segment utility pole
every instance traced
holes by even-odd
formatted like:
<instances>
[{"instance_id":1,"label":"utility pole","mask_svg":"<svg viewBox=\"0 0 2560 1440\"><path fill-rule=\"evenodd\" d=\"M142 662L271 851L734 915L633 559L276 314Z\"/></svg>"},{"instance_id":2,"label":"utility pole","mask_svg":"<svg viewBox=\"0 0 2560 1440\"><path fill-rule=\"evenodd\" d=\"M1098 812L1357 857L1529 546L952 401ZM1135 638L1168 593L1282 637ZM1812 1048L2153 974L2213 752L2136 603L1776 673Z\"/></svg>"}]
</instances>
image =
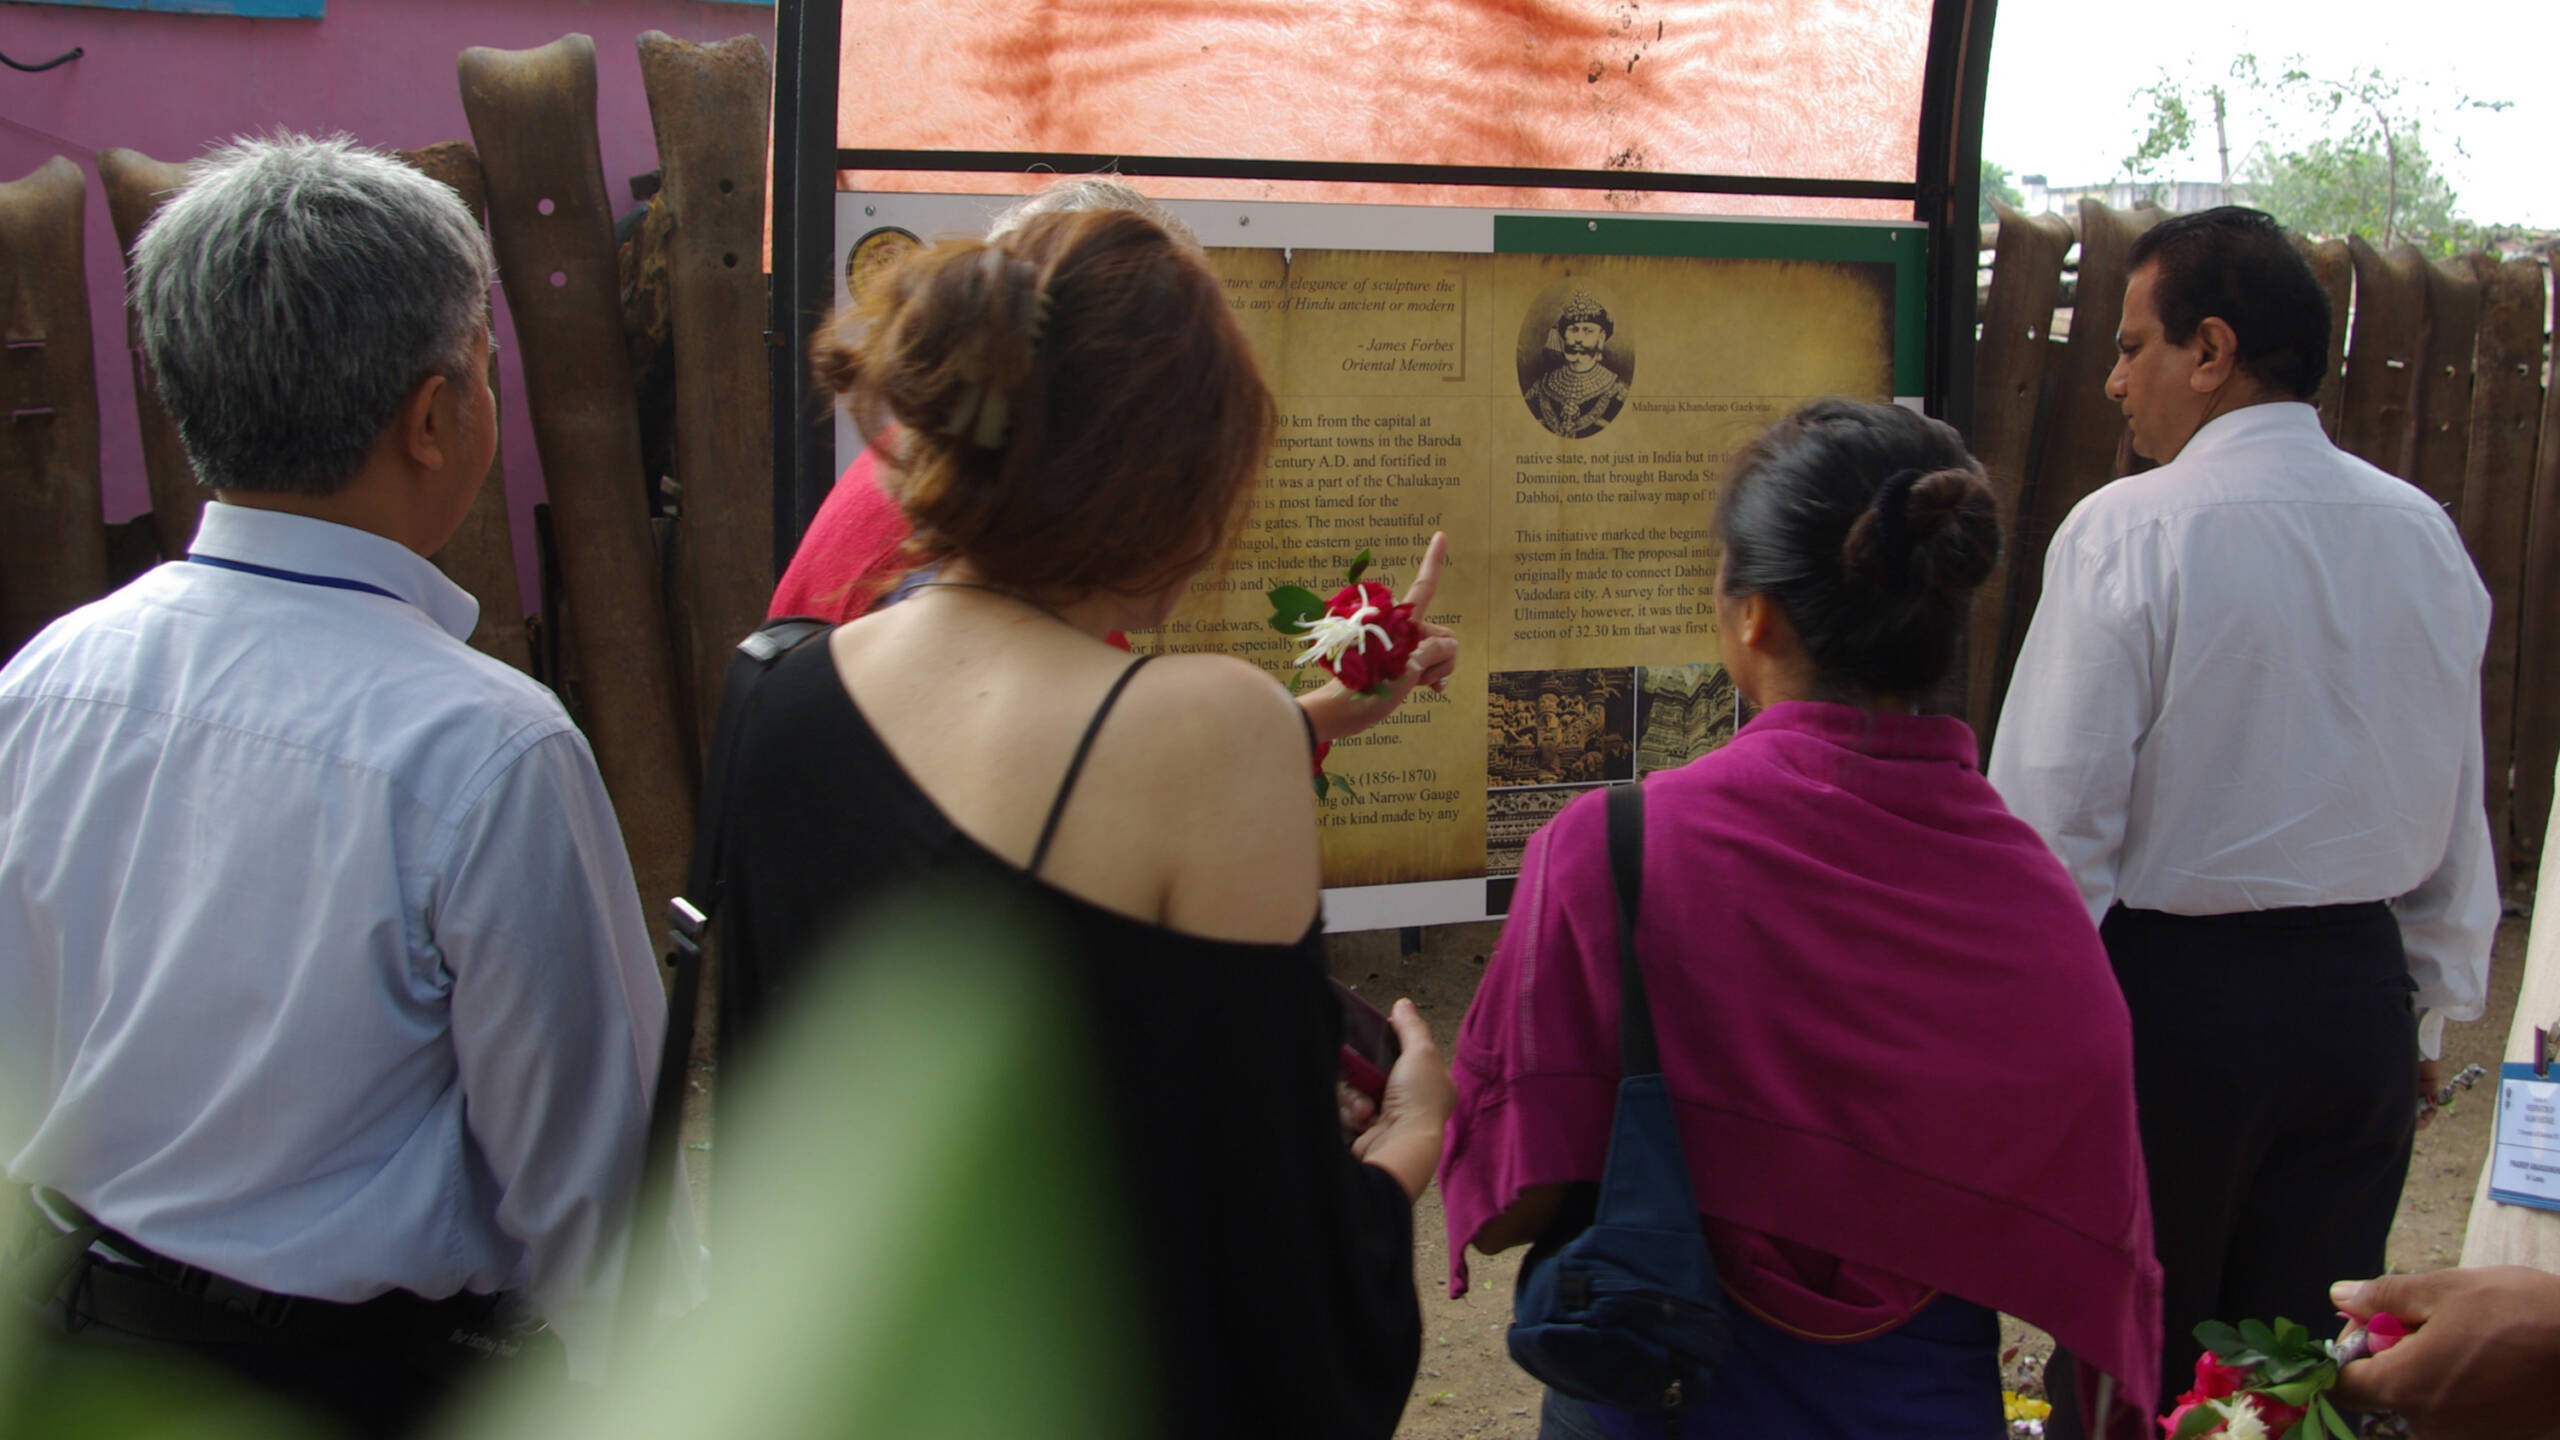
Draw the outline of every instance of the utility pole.
<instances>
[{"instance_id":1,"label":"utility pole","mask_svg":"<svg viewBox=\"0 0 2560 1440\"><path fill-rule=\"evenodd\" d=\"M2226 98L2222 87L2214 86L2210 92L2212 97L2218 149L2223 203L2231 203L2230 186L2229 151L2225 124L2226 114Z\"/></svg>"}]
</instances>

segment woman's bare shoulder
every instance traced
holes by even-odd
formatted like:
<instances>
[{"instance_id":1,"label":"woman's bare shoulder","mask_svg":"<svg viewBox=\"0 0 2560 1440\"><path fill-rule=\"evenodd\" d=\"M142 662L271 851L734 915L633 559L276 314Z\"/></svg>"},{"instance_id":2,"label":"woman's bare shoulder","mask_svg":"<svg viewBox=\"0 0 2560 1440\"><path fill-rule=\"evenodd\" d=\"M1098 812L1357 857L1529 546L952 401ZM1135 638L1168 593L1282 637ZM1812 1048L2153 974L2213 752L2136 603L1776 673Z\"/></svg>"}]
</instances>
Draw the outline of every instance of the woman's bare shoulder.
<instances>
[{"instance_id":1,"label":"woman's bare shoulder","mask_svg":"<svg viewBox=\"0 0 2560 1440\"><path fill-rule=\"evenodd\" d=\"M1150 703L1144 708L1149 722L1169 742L1185 746L1223 736L1226 744L1211 746L1231 760L1239 748L1251 753L1282 749L1305 761L1308 743L1303 713L1284 687L1264 671L1242 659L1222 654L1170 654L1151 662L1143 678Z\"/></svg>"},{"instance_id":2,"label":"woman's bare shoulder","mask_svg":"<svg viewBox=\"0 0 2560 1440\"><path fill-rule=\"evenodd\" d=\"M1122 756L1142 757L1149 810L1160 818L1169 852L1166 917L1177 928L1231 939L1286 942L1303 933L1315 908L1319 880L1308 732L1297 704L1275 680L1247 662L1224 656L1184 654L1153 662L1140 678L1143 724L1122 737Z\"/></svg>"}]
</instances>

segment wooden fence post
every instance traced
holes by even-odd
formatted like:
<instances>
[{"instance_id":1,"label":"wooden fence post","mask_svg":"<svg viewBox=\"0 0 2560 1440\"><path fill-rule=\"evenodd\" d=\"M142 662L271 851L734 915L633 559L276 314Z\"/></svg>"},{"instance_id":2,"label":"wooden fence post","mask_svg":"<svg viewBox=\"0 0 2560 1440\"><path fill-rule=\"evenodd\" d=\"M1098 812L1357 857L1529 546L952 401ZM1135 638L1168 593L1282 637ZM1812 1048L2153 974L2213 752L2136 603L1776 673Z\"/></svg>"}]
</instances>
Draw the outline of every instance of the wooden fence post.
<instances>
[{"instance_id":1,"label":"wooden fence post","mask_svg":"<svg viewBox=\"0 0 2560 1440\"><path fill-rule=\"evenodd\" d=\"M762 620L773 590L770 363L763 337L768 297L758 254L764 226L765 144L772 75L763 45L750 35L713 45L692 45L651 30L636 42L663 174L661 197L673 220L668 264L675 365L675 471L682 490L674 541L675 590L684 616L676 643L688 651L697 753L706 757L730 649Z\"/></svg>"},{"instance_id":2,"label":"wooden fence post","mask_svg":"<svg viewBox=\"0 0 2560 1440\"><path fill-rule=\"evenodd\" d=\"M140 343L137 315L127 306L127 344L145 472L158 544L163 557L173 559L186 555L210 492L198 484L173 421L162 406ZM110 214L128 271L140 233L166 200L185 184L191 173L187 165L162 162L127 148L102 151L95 158Z\"/></svg>"},{"instance_id":3,"label":"wooden fence post","mask_svg":"<svg viewBox=\"0 0 2560 1440\"><path fill-rule=\"evenodd\" d=\"M2501 893L2506 886L2512 841L2514 743L2520 661L2518 642L2536 442L2543 400L2544 282L2540 261L2522 258L2502 265L2484 255L2470 257L2480 273L2482 300L2469 422L2469 445L2459 518L2464 540L2492 600L2492 622L2481 677L2486 801ZM2548 668L2553 658L2545 656L2535 668Z\"/></svg>"},{"instance_id":4,"label":"wooden fence post","mask_svg":"<svg viewBox=\"0 0 2560 1440\"><path fill-rule=\"evenodd\" d=\"M2134 239L2158 220L2157 211L2118 211L2094 199L2083 199L2080 212L2080 257L2070 331L2053 384L2057 388L2045 436L2025 491L2027 507L2015 529L2016 552L2011 562L2015 600L2014 633L2023 638L2041 591L2041 572L2049 539L2073 506L2119 473L2118 457L2126 428L2120 408L2104 392L2117 357L2116 340L2128 272L2127 253Z\"/></svg>"},{"instance_id":5,"label":"wooden fence post","mask_svg":"<svg viewBox=\"0 0 2560 1440\"><path fill-rule=\"evenodd\" d=\"M523 672L533 673L513 543L502 446L493 456L485 481L462 525L441 551L430 558L446 575L480 601L480 613L468 643ZM397 152L404 162L453 189L479 224L486 228L486 187L477 156L468 143L447 140L424 148Z\"/></svg>"},{"instance_id":6,"label":"wooden fence post","mask_svg":"<svg viewBox=\"0 0 2560 1440\"><path fill-rule=\"evenodd\" d=\"M27 177L0 185L0 662L61 614L98 598L109 586L99 471L99 421L83 250L85 182L77 165L57 155Z\"/></svg>"},{"instance_id":7,"label":"wooden fence post","mask_svg":"<svg viewBox=\"0 0 2560 1440\"><path fill-rule=\"evenodd\" d=\"M2517 624L2519 665L2517 673L2513 810L2510 826L2516 858L2527 865L2538 862L2554 802L2555 765L2560 765L2560 383L2551 383L2544 391L2528 516L2525 567Z\"/></svg>"},{"instance_id":8,"label":"wooden fence post","mask_svg":"<svg viewBox=\"0 0 2560 1440\"><path fill-rule=\"evenodd\" d=\"M2421 262L2417 268L2424 288L2412 463L2407 477L2452 514L2460 516L2473 406L2473 366L2483 299L2480 279L2468 258Z\"/></svg>"},{"instance_id":9,"label":"wooden fence post","mask_svg":"<svg viewBox=\"0 0 2560 1440\"><path fill-rule=\"evenodd\" d=\"M2298 243L2330 305L2329 345L2321 388L2317 400L2322 426L2333 442L2337 439L2344 392L2343 372L2354 274L2347 243L2335 239Z\"/></svg>"},{"instance_id":10,"label":"wooden fence post","mask_svg":"<svg viewBox=\"0 0 2560 1440\"><path fill-rule=\"evenodd\" d=\"M2340 447L2404 479L2414 478L2418 382L2423 354L2424 261L2412 247L2400 246L2387 258L2360 237L2348 238L2355 283L2355 311L2337 441Z\"/></svg>"},{"instance_id":11,"label":"wooden fence post","mask_svg":"<svg viewBox=\"0 0 2560 1440\"><path fill-rule=\"evenodd\" d=\"M1987 756L2018 638L2010 583L2020 568L2020 533L2028 502L2027 483L2053 348L2051 333L2062 264L2071 242L2070 228L2058 215L2025 216L1994 201L1999 218L1990 292L1984 309L1975 376L1973 451L1987 469L2008 539L1990 578L1978 593L1970 619L1965 713Z\"/></svg>"},{"instance_id":12,"label":"wooden fence post","mask_svg":"<svg viewBox=\"0 0 2560 1440\"><path fill-rule=\"evenodd\" d=\"M620 314L617 259L597 137L594 50L590 37L573 33L543 48L514 52L472 47L457 59L463 104L483 165L497 257L518 339L537 443L557 532L580 690L579 712L615 807L651 923L681 886L693 829L693 766L674 677L657 555L649 529L636 409Z\"/></svg>"}]
</instances>

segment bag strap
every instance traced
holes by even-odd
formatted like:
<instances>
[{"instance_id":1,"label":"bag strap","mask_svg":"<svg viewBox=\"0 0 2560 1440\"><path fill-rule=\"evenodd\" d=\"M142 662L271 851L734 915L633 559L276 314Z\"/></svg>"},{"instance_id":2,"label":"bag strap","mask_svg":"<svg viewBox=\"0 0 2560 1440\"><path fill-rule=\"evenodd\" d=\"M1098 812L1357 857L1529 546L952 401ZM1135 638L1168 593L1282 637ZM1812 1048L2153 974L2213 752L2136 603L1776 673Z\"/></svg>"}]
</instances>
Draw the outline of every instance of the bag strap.
<instances>
[{"instance_id":1,"label":"bag strap","mask_svg":"<svg viewBox=\"0 0 2560 1440\"><path fill-rule=\"evenodd\" d=\"M1100 730L1138 670L1155 656L1142 654L1128 664L1114 681L1090 719L1056 793L1025 872L1037 878L1061 823L1069 801Z\"/></svg>"},{"instance_id":2,"label":"bag strap","mask_svg":"<svg viewBox=\"0 0 2560 1440\"><path fill-rule=\"evenodd\" d=\"M1620 1006L1620 1037L1622 1076L1656 1074L1660 1066L1647 993L1635 944L1643 871L1643 799L1640 782L1612 787L1606 795L1608 847L1619 916Z\"/></svg>"},{"instance_id":3,"label":"bag strap","mask_svg":"<svg viewBox=\"0 0 2560 1440\"><path fill-rule=\"evenodd\" d=\"M658 1289L657 1267L649 1261L661 1248L656 1241L666 1228L694 1034L703 949L720 899L720 873L725 834L725 797L746 712L763 676L785 656L832 631L833 623L808 617L787 617L766 622L736 645L723 685L710 755L699 800L696 829L684 891L668 900L668 968L672 971L663 1039L631 1237L635 1263L627 1266L623 1334L635 1337L647 1298Z\"/></svg>"},{"instance_id":4,"label":"bag strap","mask_svg":"<svg viewBox=\"0 0 2560 1440\"><path fill-rule=\"evenodd\" d=\"M725 679L697 816L696 836L685 883L685 895L694 898L696 910L707 919L718 903L717 888L724 832L719 820L736 749L735 735L759 678L789 653L833 630L833 622L797 616L770 620L738 642Z\"/></svg>"},{"instance_id":5,"label":"bag strap","mask_svg":"<svg viewBox=\"0 0 2560 1440\"><path fill-rule=\"evenodd\" d=\"M692 1043L702 952L720 897L720 875L725 833L725 797L746 711L762 677L784 656L833 630L832 623L805 616L770 620L739 642L724 680L712 747L698 804L696 829L684 892L668 900L669 949L666 964L674 972L646 1161L653 1175L673 1160Z\"/></svg>"}]
</instances>

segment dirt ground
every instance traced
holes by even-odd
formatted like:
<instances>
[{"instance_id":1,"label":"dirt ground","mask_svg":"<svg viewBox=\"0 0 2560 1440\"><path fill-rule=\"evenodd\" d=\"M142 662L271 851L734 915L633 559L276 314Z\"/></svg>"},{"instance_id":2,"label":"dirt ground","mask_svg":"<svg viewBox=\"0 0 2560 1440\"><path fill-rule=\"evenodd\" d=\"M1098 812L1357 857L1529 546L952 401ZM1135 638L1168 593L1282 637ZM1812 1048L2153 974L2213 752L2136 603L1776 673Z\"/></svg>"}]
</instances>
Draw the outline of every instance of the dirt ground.
<instances>
[{"instance_id":1,"label":"dirt ground","mask_svg":"<svg viewBox=\"0 0 2560 1440\"><path fill-rule=\"evenodd\" d=\"M1458 1436L1530 1440L1536 1430L1539 1387L1512 1365L1504 1345L1516 1259L1474 1257L1469 1296L1453 1302L1446 1297L1447 1245L1436 1187L1415 1209L1415 1267L1425 1326L1424 1355L1398 1440L1458 1440ZM2489 1144L2492 1090L2473 1089L2420 1135L2387 1255L2394 1272L2440 1268L2457 1263L2477 1176ZM1425 929L1421 955L1404 957L1394 931L1334 937L1327 950L1334 974L1384 1006L1400 995L1411 997L1427 1016L1444 1051L1450 1048L1499 929L1486 924ZM2501 926L2494 954L2489 1014L2479 1023L2449 1027L2444 1058L2448 1078L2466 1064L2478 1062L2495 1075L2520 984L2527 920L2511 915ZM2011 1371L2030 1392L2048 1343L2041 1334L2013 1321L2006 1324L2014 1351Z\"/></svg>"}]
</instances>

